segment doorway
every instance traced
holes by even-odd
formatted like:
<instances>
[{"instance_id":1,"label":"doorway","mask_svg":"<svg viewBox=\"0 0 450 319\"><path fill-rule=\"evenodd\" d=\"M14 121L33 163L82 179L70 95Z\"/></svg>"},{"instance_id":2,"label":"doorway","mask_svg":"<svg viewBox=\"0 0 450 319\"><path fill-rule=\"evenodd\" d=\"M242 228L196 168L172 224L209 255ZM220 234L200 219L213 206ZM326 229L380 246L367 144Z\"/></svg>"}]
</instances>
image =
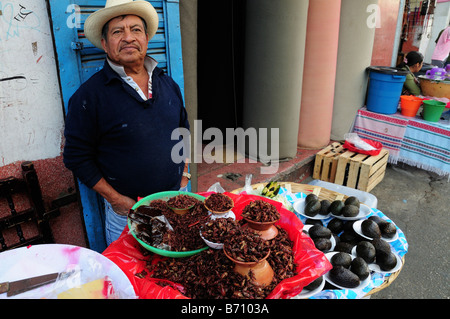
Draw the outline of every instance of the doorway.
<instances>
[{"instance_id":1,"label":"doorway","mask_svg":"<svg viewBox=\"0 0 450 319\"><path fill-rule=\"evenodd\" d=\"M225 128L236 128L242 126L244 67L245 10L245 0L198 0L198 119L202 121L202 129L213 128L219 128L225 136Z\"/></svg>"}]
</instances>

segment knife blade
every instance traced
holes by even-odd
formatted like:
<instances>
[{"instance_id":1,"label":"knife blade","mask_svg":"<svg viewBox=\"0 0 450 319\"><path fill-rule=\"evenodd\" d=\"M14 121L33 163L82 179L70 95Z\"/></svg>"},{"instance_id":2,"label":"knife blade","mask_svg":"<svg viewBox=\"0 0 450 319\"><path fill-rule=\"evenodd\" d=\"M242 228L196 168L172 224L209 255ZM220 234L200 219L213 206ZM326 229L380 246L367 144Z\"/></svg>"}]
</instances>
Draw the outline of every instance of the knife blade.
<instances>
[{"instance_id":1,"label":"knife blade","mask_svg":"<svg viewBox=\"0 0 450 319\"><path fill-rule=\"evenodd\" d=\"M12 296L34 289L50 283L55 282L59 275L59 273L54 273L45 275L33 277L20 280L9 282L0 283L0 294L6 292L8 297Z\"/></svg>"}]
</instances>

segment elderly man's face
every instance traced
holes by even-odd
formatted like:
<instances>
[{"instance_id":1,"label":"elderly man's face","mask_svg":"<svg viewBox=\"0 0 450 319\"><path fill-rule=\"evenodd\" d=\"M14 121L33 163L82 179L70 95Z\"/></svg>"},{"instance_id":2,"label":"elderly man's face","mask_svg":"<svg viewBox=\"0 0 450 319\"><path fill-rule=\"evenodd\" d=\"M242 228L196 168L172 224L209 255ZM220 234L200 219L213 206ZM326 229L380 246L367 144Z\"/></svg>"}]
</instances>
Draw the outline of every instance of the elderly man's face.
<instances>
[{"instance_id":1,"label":"elderly man's face","mask_svg":"<svg viewBox=\"0 0 450 319\"><path fill-rule=\"evenodd\" d=\"M114 62L121 65L127 65L143 63L144 59L146 55L149 38L145 31L145 30L142 20L138 16L132 15L126 15L128 16L114 18L109 22L109 26L107 34L107 39L102 39L102 45L109 58Z\"/></svg>"}]
</instances>

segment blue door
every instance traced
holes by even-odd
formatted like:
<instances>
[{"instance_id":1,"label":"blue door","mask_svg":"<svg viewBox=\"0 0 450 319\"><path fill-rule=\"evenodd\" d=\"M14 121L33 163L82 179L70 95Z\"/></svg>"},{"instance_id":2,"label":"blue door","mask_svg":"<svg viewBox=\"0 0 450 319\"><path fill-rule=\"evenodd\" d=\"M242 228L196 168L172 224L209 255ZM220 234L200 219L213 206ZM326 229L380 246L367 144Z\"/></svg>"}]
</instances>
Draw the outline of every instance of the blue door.
<instances>
[{"instance_id":1,"label":"blue door","mask_svg":"<svg viewBox=\"0 0 450 319\"><path fill-rule=\"evenodd\" d=\"M103 67L105 56L104 52L93 46L84 35L84 22L89 14L105 6L106 0L49 0L50 10L55 43L62 95L64 106L66 113L69 99L82 83ZM180 86L182 94L184 95L184 87L179 14L179 0L153 0L149 2L156 8L159 18L159 30L148 46L148 54L158 61L158 66L166 71ZM94 192L78 181L80 196L85 226L90 248L100 253L107 247L104 235L103 200Z\"/></svg>"}]
</instances>

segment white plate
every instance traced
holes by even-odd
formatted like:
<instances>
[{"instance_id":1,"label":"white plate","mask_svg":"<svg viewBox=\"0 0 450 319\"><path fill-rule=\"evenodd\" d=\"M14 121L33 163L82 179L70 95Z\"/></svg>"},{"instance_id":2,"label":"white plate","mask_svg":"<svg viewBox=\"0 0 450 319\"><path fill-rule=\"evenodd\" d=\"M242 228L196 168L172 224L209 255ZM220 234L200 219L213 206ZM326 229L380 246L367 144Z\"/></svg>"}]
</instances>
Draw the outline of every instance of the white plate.
<instances>
[{"instance_id":1,"label":"white plate","mask_svg":"<svg viewBox=\"0 0 450 319\"><path fill-rule=\"evenodd\" d=\"M363 234L361 227L362 221L363 223L365 219L363 219L355 222L354 222L352 226L355 232L360 235L360 236L370 240L372 240L374 239ZM387 242L392 242L398 239L398 231L397 231L394 237L390 239L389 239L385 237L381 237L381 239L385 240Z\"/></svg>"},{"instance_id":2,"label":"white plate","mask_svg":"<svg viewBox=\"0 0 450 319\"><path fill-rule=\"evenodd\" d=\"M209 211L208 210L210 219L215 220L213 219L222 218L232 218L234 221L236 218L236 217L233 211L230 210L230 211L224 214L215 214Z\"/></svg>"},{"instance_id":3,"label":"white plate","mask_svg":"<svg viewBox=\"0 0 450 319\"><path fill-rule=\"evenodd\" d=\"M208 240L203 237L201 232L200 231L200 236L208 246L214 249L219 249L217 250L223 249L224 244L222 243L215 243Z\"/></svg>"},{"instance_id":4,"label":"white plate","mask_svg":"<svg viewBox=\"0 0 450 319\"><path fill-rule=\"evenodd\" d=\"M325 285L325 279L323 278L322 282L319 287L313 290L309 290L305 289L302 290L301 293L296 296L295 295L295 299L306 299L311 297L322 291Z\"/></svg>"},{"instance_id":5,"label":"white plate","mask_svg":"<svg viewBox=\"0 0 450 319\"><path fill-rule=\"evenodd\" d=\"M351 289L355 290L357 289L361 289L365 287L369 284L371 280L371 275L369 271L369 276L365 279L359 282L361 284L354 288L350 288L341 286L333 282L329 277L329 272L327 272L324 276L325 280L329 282L331 284L339 288L344 289ZM329 252L325 254L325 255L330 262L333 255L334 255L340 252ZM352 260L356 257L351 254L350 255L352 258Z\"/></svg>"},{"instance_id":6,"label":"white plate","mask_svg":"<svg viewBox=\"0 0 450 319\"><path fill-rule=\"evenodd\" d=\"M118 266L106 257L92 250L85 248L76 246L59 244L44 244L40 245L34 245L10 250L0 253L0 282L13 281L46 274L74 270L75 275L63 280L28 291L9 298L24 299L37 299L42 298L55 299L57 294L73 287L79 286L88 282L108 276L119 298L132 299L136 299L135 291L128 278ZM7 298L6 293L2 293L0 298Z\"/></svg>"},{"instance_id":7,"label":"white plate","mask_svg":"<svg viewBox=\"0 0 450 319\"><path fill-rule=\"evenodd\" d=\"M318 214L314 216L309 216L304 213L305 206L305 198L302 198L294 202L293 207L296 212L301 215L307 218L315 220L323 220L328 218L332 215L330 214L324 215Z\"/></svg>"},{"instance_id":8,"label":"white plate","mask_svg":"<svg viewBox=\"0 0 450 319\"><path fill-rule=\"evenodd\" d=\"M397 262L396 266L392 269L388 271L385 271L381 270L380 266L375 263L369 263L368 266L370 270L376 272L386 274L392 273L396 272L401 269L402 265L402 260L398 254L396 252L392 251L392 252L395 256L397 260ZM358 257L356 250L356 246L354 246L351 252L352 255L356 257L357 255Z\"/></svg>"},{"instance_id":9,"label":"white plate","mask_svg":"<svg viewBox=\"0 0 450 319\"><path fill-rule=\"evenodd\" d=\"M331 251L335 248L336 244L336 241L333 235L332 234L330 239L331 243L331 248L327 251ZM307 224L309 225L304 225L303 230L306 230L304 231L308 232L308 236L309 236L309 232L308 231L313 225Z\"/></svg>"},{"instance_id":10,"label":"white plate","mask_svg":"<svg viewBox=\"0 0 450 319\"><path fill-rule=\"evenodd\" d=\"M358 215L354 217L346 217L342 215L338 216L338 215L331 214L331 216L342 220L350 221L362 219L367 217L372 212L370 207L366 205L361 203Z\"/></svg>"}]
</instances>

